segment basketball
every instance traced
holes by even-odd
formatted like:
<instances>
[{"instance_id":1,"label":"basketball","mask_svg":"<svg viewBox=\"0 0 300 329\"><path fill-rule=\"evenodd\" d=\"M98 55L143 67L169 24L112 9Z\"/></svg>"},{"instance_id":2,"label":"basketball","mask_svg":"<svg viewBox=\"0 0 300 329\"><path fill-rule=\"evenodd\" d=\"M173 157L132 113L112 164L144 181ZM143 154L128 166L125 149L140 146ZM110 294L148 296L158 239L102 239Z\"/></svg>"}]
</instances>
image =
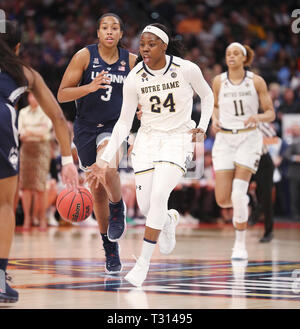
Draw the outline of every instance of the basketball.
<instances>
[{"instance_id":1,"label":"basketball","mask_svg":"<svg viewBox=\"0 0 300 329\"><path fill-rule=\"evenodd\" d=\"M83 221L91 215L93 210L93 198L91 194L87 189L83 187L79 187L77 192L73 190L67 189L62 190L59 194L57 198L56 205L58 211L60 215L64 220L77 223Z\"/></svg>"}]
</instances>

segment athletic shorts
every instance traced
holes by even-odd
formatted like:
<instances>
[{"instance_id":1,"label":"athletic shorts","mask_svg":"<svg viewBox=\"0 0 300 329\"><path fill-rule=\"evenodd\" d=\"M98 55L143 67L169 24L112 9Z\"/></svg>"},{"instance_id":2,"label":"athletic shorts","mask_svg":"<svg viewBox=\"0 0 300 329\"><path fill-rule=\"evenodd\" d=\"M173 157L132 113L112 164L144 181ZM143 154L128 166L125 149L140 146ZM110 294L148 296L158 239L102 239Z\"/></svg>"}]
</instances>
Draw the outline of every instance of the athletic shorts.
<instances>
[{"instance_id":1,"label":"athletic shorts","mask_svg":"<svg viewBox=\"0 0 300 329\"><path fill-rule=\"evenodd\" d=\"M194 147L192 141L192 135L188 133L172 133L172 134L161 132L145 132L140 129L137 134L131 155L132 164L135 174L139 174L154 170L155 166L159 163L167 163L176 166L185 174L187 169L188 162L192 160Z\"/></svg>"},{"instance_id":2,"label":"athletic shorts","mask_svg":"<svg viewBox=\"0 0 300 329\"><path fill-rule=\"evenodd\" d=\"M74 136L73 141L76 147L79 160L79 166L81 170L86 171L88 166L90 166L95 163L97 155L97 149L100 144L105 140L109 140L111 136L116 121L112 122L108 124L103 127L96 127L93 125L89 125L75 120L74 125ZM122 146L127 150L128 146L126 140Z\"/></svg>"},{"instance_id":3,"label":"athletic shorts","mask_svg":"<svg viewBox=\"0 0 300 329\"><path fill-rule=\"evenodd\" d=\"M214 169L215 171L234 170L236 166L245 167L243 168L249 169L253 174L257 171L260 159L262 153L263 139L262 133L257 129L255 129L250 131L237 133L218 132L216 136L212 151L212 157Z\"/></svg>"},{"instance_id":4,"label":"athletic shorts","mask_svg":"<svg viewBox=\"0 0 300 329\"><path fill-rule=\"evenodd\" d=\"M16 111L14 107L8 104L0 103L0 179L1 179L17 175L19 170L19 146L17 124Z\"/></svg>"},{"instance_id":5,"label":"athletic shorts","mask_svg":"<svg viewBox=\"0 0 300 329\"><path fill-rule=\"evenodd\" d=\"M105 140L110 138L113 128L113 124L107 126L101 127L97 127L90 125L84 124L78 121L74 121L74 136L73 141L76 147L79 159L79 166L84 172L86 169L86 167L91 166L96 160L97 152L97 148L101 142Z\"/></svg>"}]
</instances>

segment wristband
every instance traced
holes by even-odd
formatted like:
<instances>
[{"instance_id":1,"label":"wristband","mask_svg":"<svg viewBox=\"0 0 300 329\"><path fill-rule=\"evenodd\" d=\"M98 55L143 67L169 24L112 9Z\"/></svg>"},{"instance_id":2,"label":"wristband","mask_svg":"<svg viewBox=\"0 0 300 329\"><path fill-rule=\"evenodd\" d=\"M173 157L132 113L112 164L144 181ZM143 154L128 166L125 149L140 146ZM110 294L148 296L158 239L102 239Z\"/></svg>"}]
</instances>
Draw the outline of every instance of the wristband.
<instances>
[{"instance_id":1,"label":"wristband","mask_svg":"<svg viewBox=\"0 0 300 329\"><path fill-rule=\"evenodd\" d=\"M61 159L62 166L72 163L73 163L73 159L72 155L70 156L62 156Z\"/></svg>"}]
</instances>

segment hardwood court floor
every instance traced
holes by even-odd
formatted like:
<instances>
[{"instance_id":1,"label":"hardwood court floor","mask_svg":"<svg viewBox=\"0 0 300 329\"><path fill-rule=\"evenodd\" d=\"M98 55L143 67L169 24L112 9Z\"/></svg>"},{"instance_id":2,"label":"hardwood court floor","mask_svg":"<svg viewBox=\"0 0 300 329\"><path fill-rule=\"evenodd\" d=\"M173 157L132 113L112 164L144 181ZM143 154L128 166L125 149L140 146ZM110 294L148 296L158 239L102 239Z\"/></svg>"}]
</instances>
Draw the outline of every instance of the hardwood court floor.
<instances>
[{"instance_id":1,"label":"hardwood court floor","mask_svg":"<svg viewBox=\"0 0 300 329\"><path fill-rule=\"evenodd\" d=\"M167 256L159 253L158 246L155 251L148 276L142 289L133 288L122 278L135 263L133 255L139 256L144 228L128 228L125 237L120 241L123 271L120 275L110 276L104 274L104 255L97 228L72 226L68 227L50 228L45 232L41 232L36 229L26 233L16 232L8 269L8 273L13 277L13 285L20 293L19 303L13 304L0 304L0 308L53 309L90 309L94 308L99 309L221 309L234 308L245 309L300 308L300 225L285 227L276 226L275 237L272 242L264 244L258 242L263 232L260 226L250 228L247 234L248 264L237 263L232 264L230 258L234 235L231 225L194 227L180 224L177 230L177 245L172 254Z\"/></svg>"}]
</instances>

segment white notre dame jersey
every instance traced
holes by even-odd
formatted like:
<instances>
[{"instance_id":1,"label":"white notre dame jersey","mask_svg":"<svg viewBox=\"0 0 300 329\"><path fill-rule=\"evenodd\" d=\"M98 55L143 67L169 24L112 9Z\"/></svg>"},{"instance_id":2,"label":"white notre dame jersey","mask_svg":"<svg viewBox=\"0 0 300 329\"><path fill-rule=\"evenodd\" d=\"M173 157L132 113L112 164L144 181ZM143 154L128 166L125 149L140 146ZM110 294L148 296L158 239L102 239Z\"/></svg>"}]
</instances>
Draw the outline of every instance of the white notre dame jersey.
<instances>
[{"instance_id":1,"label":"white notre dame jersey","mask_svg":"<svg viewBox=\"0 0 300 329\"><path fill-rule=\"evenodd\" d=\"M143 113L141 119L141 128L139 129L138 136L144 133L150 134L147 138L153 141L151 136L156 135L160 135L161 139L157 140L156 146L159 146L164 138L160 134L168 134L172 135L181 134L183 137L182 144L184 150L189 149L185 144L191 144L192 136L189 131L196 126L195 122L191 119L194 91L198 94L201 99L201 117L198 126L205 132L212 114L214 103L213 93L205 80L199 67L195 64L187 60L176 57L166 55L166 64L163 69L153 71L146 66L144 62L138 63L131 71L128 75L124 83L123 92L123 102L120 116L115 126L110 140L104 152L100 158L109 163L119 148L123 141L128 135L130 131L136 110L139 104ZM135 143L135 150L139 149L138 153L143 154L147 149L144 143ZM169 157L168 161L173 163L173 158ZM137 144L143 145L143 147L136 147ZM180 163L185 160L183 155ZM140 136L139 140L145 140Z\"/></svg>"},{"instance_id":2,"label":"white notre dame jersey","mask_svg":"<svg viewBox=\"0 0 300 329\"><path fill-rule=\"evenodd\" d=\"M131 75L135 74L135 80L136 90L138 97L138 102L141 106L143 114L141 120L141 126L144 127L162 131L167 131L186 126L186 130L190 129L195 127L195 122L191 121L191 117L193 102L193 89L188 80L189 71L194 64L189 61L177 57L167 56L167 64L164 69L157 71L150 70L142 61L132 70Z\"/></svg>"},{"instance_id":3,"label":"white notre dame jersey","mask_svg":"<svg viewBox=\"0 0 300 329\"><path fill-rule=\"evenodd\" d=\"M254 85L253 76L254 76L253 72L246 71L245 76L242 82L237 85L233 85L230 81L228 77L228 72L221 73L221 85L219 93L218 101L219 109L219 119L221 127L228 129L241 129L245 128L244 121L251 116L258 113L259 105L259 100L257 92Z\"/></svg>"}]
</instances>

